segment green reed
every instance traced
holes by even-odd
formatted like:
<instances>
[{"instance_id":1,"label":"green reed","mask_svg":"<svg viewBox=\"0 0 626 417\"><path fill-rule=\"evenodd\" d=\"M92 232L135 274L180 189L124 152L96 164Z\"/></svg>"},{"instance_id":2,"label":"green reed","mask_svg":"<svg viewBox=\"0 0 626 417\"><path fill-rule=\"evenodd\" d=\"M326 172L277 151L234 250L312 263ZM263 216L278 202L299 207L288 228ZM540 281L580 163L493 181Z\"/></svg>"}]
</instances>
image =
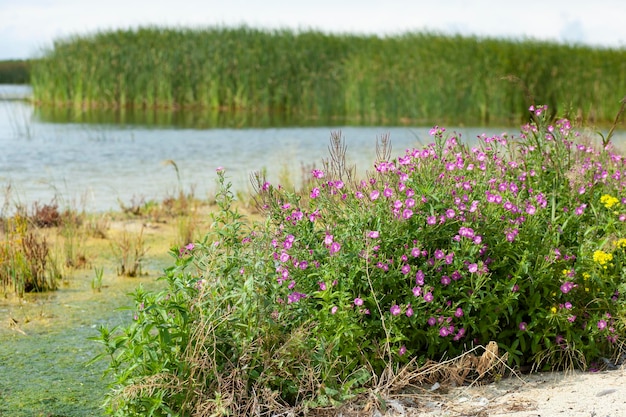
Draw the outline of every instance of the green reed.
<instances>
[{"instance_id":1,"label":"green reed","mask_svg":"<svg viewBox=\"0 0 626 417\"><path fill-rule=\"evenodd\" d=\"M35 99L41 103L69 105L74 107L143 108L195 108L262 113L278 113L305 118L341 118L363 123L432 122L482 123L517 122L523 119L529 105L535 102L547 103L552 110L575 120L598 122L610 122L626 89L626 50L593 48L579 45L566 45L528 40L520 41L415 33L386 37L323 33L314 31L262 30L246 27L193 29L148 27L135 30L119 30L57 40L44 54L44 58L33 63L31 79Z\"/></svg>"},{"instance_id":2,"label":"green reed","mask_svg":"<svg viewBox=\"0 0 626 417\"><path fill-rule=\"evenodd\" d=\"M31 62L23 60L4 60L0 62L0 84L24 84L28 83L30 75L30 68Z\"/></svg>"}]
</instances>

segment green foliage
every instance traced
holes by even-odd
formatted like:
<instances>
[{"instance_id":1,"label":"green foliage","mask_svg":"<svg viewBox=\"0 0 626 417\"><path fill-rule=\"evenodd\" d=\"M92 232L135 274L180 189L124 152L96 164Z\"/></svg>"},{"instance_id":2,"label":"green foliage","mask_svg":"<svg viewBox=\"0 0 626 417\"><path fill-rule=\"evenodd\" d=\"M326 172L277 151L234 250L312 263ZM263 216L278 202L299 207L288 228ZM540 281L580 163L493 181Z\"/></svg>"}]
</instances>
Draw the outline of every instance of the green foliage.
<instances>
[{"instance_id":1,"label":"green foliage","mask_svg":"<svg viewBox=\"0 0 626 417\"><path fill-rule=\"evenodd\" d=\"M472 123L516 123L527 119L526 107L536 101L548 103L555 112L566 113L567 117L607 123L614 113L615 91L625 91L626 53L623 49L596 49L579 45L563 45L528 40L521 42L471 37L452 37L423 33L410 33L388 37L326 34L314 31L264 30L247 28L172 29L151 27L134 30L120 30L58 40L33 65L31 81L35 100L48 104L66 104L82 110L90 107L121 108L201 108L214 110L214 125L224 109L232 113L273 114L326 120L342 118L364 123L429 122L433 120Z\"/></svg>"},{"instance_id":2,"label":"green foliage","mask_svg":"<svg viewBox=\"0 0 626 417\"><path fill-rule=\"evenodd\" d=\"M28 83L30 76L30 67L32 63L31 61L17 60L7 60L3 61L0 61L0 84L24 84Z\"/></svg>"},{"instance_id":3,"label":"green foliage","mask_svg":"<svg viewBox=\"0 0 626 417\"><path fill-rule=\"evenodd\" d=\"M587 368L595 361L611 358L623 351L626 322L626 159L607 146L599 149L578 140L567 119L551 120L545 106L531 107L532 123L523 126L519 136L483 136L476 147L467 148L458 137L437 126L431 130L435 142L391 160L384 146L380 147L374 172L359 182L342 159L342 143L335 134L330 159L323 170L313 169L309 192L302 196L259 180L257 202L265 210L266 222L250 226L232 206L233 197L222 170L218 170L220 185L213 225L204 240L172 251L176 264L165 272L168 288L158 295L137 290L134 324L116 331L101 329L101 338L116 381L108 403L111 412L123 415L242 415L272 411L279 407L313 407L333 405L350 398L403 365L452 357L493 341L506 352L512 366L532 365L537 369Z\"/></svg>"}]
</instances>

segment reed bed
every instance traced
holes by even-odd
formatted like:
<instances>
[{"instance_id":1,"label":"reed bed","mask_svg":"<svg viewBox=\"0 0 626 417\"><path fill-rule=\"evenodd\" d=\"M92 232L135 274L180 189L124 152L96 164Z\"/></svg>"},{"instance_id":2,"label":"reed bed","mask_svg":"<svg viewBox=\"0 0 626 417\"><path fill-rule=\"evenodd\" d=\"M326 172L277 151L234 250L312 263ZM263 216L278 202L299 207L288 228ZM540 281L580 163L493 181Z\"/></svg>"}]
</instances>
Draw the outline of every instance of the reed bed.
<instances>
[{"instance_id":1,"label":"reed bed","mask_svg":"<svg viewBox=\"0 0 626 417\"><path fill-rule=\"evenodd\" d=\"M0 84L26 84L29 80L29 74L31 62L23 60L4 60L0 62Z\"/></svg>"},{"instance_id":2,"label":"reed bed","mask_svg":"<svg viewBox=\"0 0 626 417\"><path fill-rule=\"evenodd\" d=\"M626 49L603 49L526 40L520 41L415 33L384 37L302 31L215 27L198 29L146 27L141 29L109 31L57 40L33 65L31 79L35 100L41 104L70 106L76 108L191 108L285 114L298 117L323 119L340 118L366 123L418 123L431 122L484 123L517 122L526 117L528 105L533 102L548 104L550 109L572 119L587 122L610 122L626 89Z\"/></svg>"}]
</instances>

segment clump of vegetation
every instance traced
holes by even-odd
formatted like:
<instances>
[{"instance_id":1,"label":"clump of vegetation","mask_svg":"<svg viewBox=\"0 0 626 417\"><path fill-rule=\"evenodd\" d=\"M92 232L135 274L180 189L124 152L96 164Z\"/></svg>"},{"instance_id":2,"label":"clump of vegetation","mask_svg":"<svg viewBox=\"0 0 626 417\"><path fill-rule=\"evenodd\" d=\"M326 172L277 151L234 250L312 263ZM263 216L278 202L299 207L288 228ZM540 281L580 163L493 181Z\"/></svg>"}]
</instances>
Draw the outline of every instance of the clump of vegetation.
<instances>
[{"instance_id":1,"label":"clump of vegetation","mask_svg":"<svg viewBox=\"0 0 626 417\"><path fill-rule=\"evenodd\" d=\"M39 292L53 290L57 288L57 281L54 272L54 266L50 264L49 245L45 237L30 228L26 217L17 214L1 222L3 226L2 235L3 239L0 243L0 281L3 293L13 292L19 296L23 296L27 292Z\"/></svg>"},{"instance_id":2,"label":"clump of vegetation","mask_svg":"<svg viewBox=\"0 0 626 417\"><path fill-rule=\"evenodd\" d=\"M391 159L387 147L381 144L374 170L364 180L356 180L340 156L343 144L335 137L332 156L324 168L312 170L312 183L304 196L264 182L258 185L260 206L267 217L263 223L249 224L233 206L233 196L223 170L218 170L219 191L212 227L205 239L171 251L176 263L165 271L166 290L158 293L136 290L133 324L120 329L101 328L100 338L114 381L107 403L109 413L120 415L262 415L285 409L295 412L338 404L391 379L395 373L472 351L482 345L513 367L530 366L537 370L591 367L592 362L609 362L624 352L626 319L626 158L614 152L610 142L599 148L582 139L566 119L551 120L546 106L531 106L532 123L522 126L520 136L482 136L475 147L464 146L458 136L436 125L431 131L434 142ZM461 379L478 377L485 369L479 360L476 367L467 369Z\"/></svg>"},{"instance_id":3,"label":"clump of vegetation","mask_svg":"<svg viewBox=\"0 0 626 417\"><path fill-rule=\"evenodd\" d=\"M142 275L142 268L148 248L146 247L143 234L144 230L143 225L139 232L134 234L124 231L119 239L113 241L111 246L119 262L117 272L119 276L136 277Z\"/></svg>"},{"instance_id":4,"label":"clump of vegetation","mask_svg":"<svg viewBox=\"0 0 626 417\"><path fill-rule=\"evenodd\" d=\"M566 113L572 119L609 123L614 112L606 98L626 89L626 50L606 49L533 41L522 42L484 38L412 33L386 37L326 34L314 31L264 30L246 28L169 29L154 27L103 32L57 40L33 65L31 81L35 101L45 104L68 105L79 110L82 118L85 114L84 109L94 107L119 108L201 108L214 110L209 123L215 126L222 110L230 110L228 119L239 118L243 110L249 115L240 119L262 119L268 114L277 119L286 116L326 120L340 118L363 123L429 123L433 120L448 121L453 114L455 123L517 123L525 118L529 102L546 102L555 112ZM533 98L529 91L542 92Z\"/></svg>"},{"instance_id":5,"label":"clump of vegetation","mask_svg":"<svg viewBox=\"0 0 626 417\"><path fill-rule=\"evenodd\" d=\"M103 284L103 279L104 269L101 267L94 267L94 271L95 275L92 279L91 284L92 290L95 292L101 292Z\"/></svg>"},{"instance_id":6,"label":"clump of vegetation","mask_svg":"<svg viewBox=\"0 0 626 417\"><path fill-rule=\"evenodd\" d=\"M25 84L29 82L30 76L30 68L32 64L32 61L22 60L5 60L0 62L0 84Z\"/></svg>"}]
</instances>

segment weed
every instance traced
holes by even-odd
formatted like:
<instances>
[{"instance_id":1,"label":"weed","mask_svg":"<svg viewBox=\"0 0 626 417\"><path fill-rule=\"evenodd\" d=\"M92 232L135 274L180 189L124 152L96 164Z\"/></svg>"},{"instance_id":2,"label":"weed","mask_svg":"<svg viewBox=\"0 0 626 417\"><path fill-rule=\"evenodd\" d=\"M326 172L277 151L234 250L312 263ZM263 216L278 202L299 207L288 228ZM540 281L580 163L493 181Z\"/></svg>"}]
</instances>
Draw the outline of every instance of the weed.
<instances>
[{"instance_id":1,"label":"weed","mask_svg":"<svg viewBox=\"0 0 626 417\"><path fill-rule=\"evenodd\" d=\"M98 238L103 239L107 239L107 233L110 227L110 217L106 214L95 216L90 216L85 226L87 230L88 235Z\"/></svg>"},{"instance_id":2,"label":"weed","mask_svg":"<svg viewBox=\"0 0 626 417\"><path fill-rule=\"evenodd\" d=\"M102 267L98 268L99 267L94 267L94 271L95 275L92 279L91 284L92 290L97 292L101 292L104 269Z\"/></svg>"},{"instance_id":3,"label":"weed","mask_svg":"<svg viewBox=\"0 0 626 417\"><path fill-rule=\"evenodd\" d=\"M131 199L130 204L127 204L118 199L118 203L123 213L134 216L139 216L143 213L145 208L147 204L144 196L140 197L133 196Z\"/></svg>"},{"instance_id":4,"label":"weed","mask_svg":"<svg viewBox=\"0 0 626 417\"><path fill-rule=\"evenodd\" d=\"M56 227L60 225L62 221L62 216L58 209L58 204L54 200L50 203L41 205L37 202L33 203L32 211L30 215L30 221L37 227L45 228Z\"/></svg>"},{"instance_id":5,"label":"weed","mask_svg":"<svg viewBox=\"0 0 626 417\"><path fill-rule=\"evenodd\" d=\"M72 268L81 268L87 265L87 258L85 252L85 241L87 237L82 225L84 215L80 215L70 210L65 210L62 221L58 231L62 239L66 266Z\"/></svg>"},{"instance_id":6,"label":"weed","mask_svg":"<svg viewBox=\"0 0 626 417\"><path fill-rule=\"evenodd\" d=\"M142 265L148 249L145 245L143 237L144 227L142 226L139 233L133 236L126 231L122 232L122 237L112 243L112 247L115 254L118 257L119 265L117 272L119 276L136 277L142 275Z\"/></svg>"},{"instance_id":7,"label":"weed","mask_svg":"<svg viewBox=\"0 0 626 417\"><path fill-rule=\"evenodd\" d=\"M0 282L4 293L12 291L19 296L23 296L25 292L40 292L57 289L57 276L50 274L49 261L49 246L46 238L29 229L27 219L19 214L6 220L4 227L3 240L0 247Z\"/></svg>"}]
</instances>

